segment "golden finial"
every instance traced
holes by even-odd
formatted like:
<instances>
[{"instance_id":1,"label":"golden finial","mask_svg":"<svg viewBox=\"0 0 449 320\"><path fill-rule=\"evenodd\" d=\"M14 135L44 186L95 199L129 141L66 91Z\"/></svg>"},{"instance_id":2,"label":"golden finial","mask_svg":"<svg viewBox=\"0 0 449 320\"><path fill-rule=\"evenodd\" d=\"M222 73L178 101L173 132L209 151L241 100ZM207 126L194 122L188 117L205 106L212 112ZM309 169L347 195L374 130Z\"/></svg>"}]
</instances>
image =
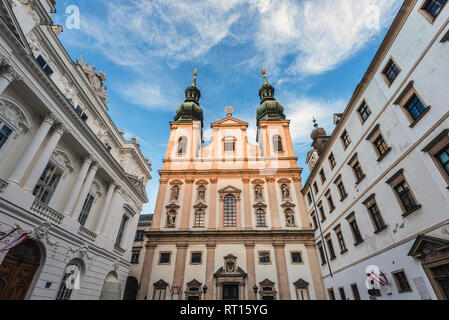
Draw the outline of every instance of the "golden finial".
<instances>
[{"instance_id":1,"label":"golden finial","mask_svg":"<svg viewBox=\"0 0 449 320\"><path fill-rule=\"evenodd\" d=\"M262 72L263 76L264 84L268 84L268 82L266 76L266 69L264 68L262 68Z\"/></svg>"},{"instance_id":2,"label":"golden finial","mask_svg":"<svg viewBox=\"0 0 449 320\"><path fill-rule=\"evenodd\" d=\"M196 69L194 69L194 73L192 74L194 74L193 83L192 85L196 87L196 83L198 72L198 70Z\"/></svg>"},{"instance_id":3,"label":"golden finial","mask_svg":"<svg viewBox=\"0 0 449 320\"><path fill-rule=\"evenodd\" d=\"M228 106L225 108L225 112L226 112L228 117L231 117L232 115L232 111L233 113L234 109L232 106Z\"/></svg>"}]
</instances>

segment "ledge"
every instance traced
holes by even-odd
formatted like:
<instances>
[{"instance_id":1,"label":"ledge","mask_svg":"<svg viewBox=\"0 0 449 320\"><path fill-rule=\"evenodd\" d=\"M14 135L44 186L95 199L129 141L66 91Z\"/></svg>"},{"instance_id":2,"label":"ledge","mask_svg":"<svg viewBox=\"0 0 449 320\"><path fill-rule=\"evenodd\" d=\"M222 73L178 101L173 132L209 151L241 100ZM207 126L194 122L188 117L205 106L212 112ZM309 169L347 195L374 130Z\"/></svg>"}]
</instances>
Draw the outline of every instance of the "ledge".
<instances>
[{"instance_id":1,"label":"ledge","mask_svg":"<svg viewBox=\"0 0 449 320\"><path fill-rule=\"evenodd\" d=\"M385 152L384 154L380 156L377 160L379 162L381 161L391 152L392 148L390 146Z\"/></svg>"},{"instance_id":2,"label":"ledge","mask_svg":"<svg viewBox=\"0 0 449 320\"><path fill-rule=\"evenodd\" d=\"M418 210L422 208L422 205L417 205L411 209L403 214L403 215L401 216L406 217L410 215Z\"/></svg>"},{"instance_id":3,"label":"ledge","mask_svg":"<svg viewBox=\"0 0 449 320\"><path fill-rule=\"evenodd\" d=\"M91 241L95 241L97 234L96 234L83 226L80 226L78 233L78 235L82 236L82 237L87 239Z\"/></svg>"},{"instance_id":4,"label":"ledge","mask_svg":"<svg viewBox=\"0 0 449 320\"><path fill-rule=\"evenodd\" d=\"M114 252L119 253L117 254L123 255L126 251L126 250L118 246L114 245Z\"/></svg>"},{"instance_id":5,"label":"ledge","mask_svg":"<svg viewBox=\"0 0 449 320\"><path fill-rule=\"evenodd\" d=\"M55 210L51 208L45 204L37 200L35 200L32 205L30 209L30 211L47 220L56 224L61 224L64 218L64 215Z\"/></svg>"},{"instance_id":6,"label":"ledge","mask_svg":"<svg viewBox=\"0 0 449 320\"><path fill-rule=\"evenodd\" d=\"M388 228L388 225L384 225L383 227L379 229L374 232L376 235L380 233Z\"/></svg>"},{"instance_id":7,"label":"ledge","mask_svg":"<svg viewBox=\"0 0 449 320\"><path fill-rule=\"evenodd\" d=\"M430 111L431 107L432 106L428 106L419 117L410 124L410 128L412 128L425 116L428 111Z\"/></svg>"}]
</instances>

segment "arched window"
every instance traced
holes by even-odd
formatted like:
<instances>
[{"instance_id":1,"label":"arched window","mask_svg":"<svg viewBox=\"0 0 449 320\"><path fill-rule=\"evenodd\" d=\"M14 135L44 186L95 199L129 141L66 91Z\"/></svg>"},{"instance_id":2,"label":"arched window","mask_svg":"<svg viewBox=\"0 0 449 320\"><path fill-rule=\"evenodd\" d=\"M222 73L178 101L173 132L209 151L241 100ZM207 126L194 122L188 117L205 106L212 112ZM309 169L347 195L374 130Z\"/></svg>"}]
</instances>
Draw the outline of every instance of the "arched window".
<instances>
[{"instance_id":1,"label":"arched window","mask_svg":"<svg viewBox=\"0 0 449 320\"><path fill-rule=\"evenodd\" d=\"M195 214L195 222L194 227L195 227L199 228L204 227L204 220L205 214L203 210L202 209L198 209Z\"/></svg>"},{"instance_id":2,"label":"arched window","mask_svg":"<svg viewBox=\"0 0 449 320\"><path fill-rule=\"evenodd\" d=\"M274 135L273 138L273 147L275 152L283 152L282 138L278 135Z\"/></svg>"},{"instance_id":3,"label":"arched window","mask_svg":"<svg viewBox=\"0 0 449 320\"><path fill-rule=\"evenodd\" d=\"M178 151L177 149L178 154L185 154L187 150L187 141L188 141L187 137L183 136L184 137L179 138L178 143Z\"/></svg>"},{"instance_id":4,"label":"arched window","mask_svg":"<svg viewBox=\"0 0 449 320\"><path fill-rule=\"evenodd\" d=\"M236 198L233 194L229 194L224 197L224 227L235 227L237 226L236 207Z\"/></svg>"},{"instance_id":5,"label":"arched window","mask_svg":"<svg viewBox=\"0 0 449 320\"><path fill-rule=\"evenodd\" d=\"M258 209L256 212L256 219L257 227L266 227L265 211L262 209Z\"/></svg>"},{"instance_id":6,"label":"arched window","mask_svg":"<svg viewBox=\"0 0 449 320\"><path fill-rule=\"evenodd\" d=\"M82 266L78 261L74 260L67 265L64 271L64 275L61 282L56 298L56 300L70 300L71 298L73 289L80 289L80 282L82 270Z\"/></svg>"}]
</instances>

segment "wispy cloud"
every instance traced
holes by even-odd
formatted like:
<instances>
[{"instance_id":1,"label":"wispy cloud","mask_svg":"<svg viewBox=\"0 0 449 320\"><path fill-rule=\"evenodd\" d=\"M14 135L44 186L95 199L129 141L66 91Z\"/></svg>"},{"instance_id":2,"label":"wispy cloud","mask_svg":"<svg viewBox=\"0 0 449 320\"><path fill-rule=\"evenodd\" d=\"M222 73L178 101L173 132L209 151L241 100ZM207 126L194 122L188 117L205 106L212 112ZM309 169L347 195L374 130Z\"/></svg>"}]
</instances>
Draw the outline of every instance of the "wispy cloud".
<instances>
[{"instance_id":1,"label":"wispy cloud","mask_svg":"<svg viewBox=\"0 0 449 320\"><path fill-rule=\"evenodd\" d=\"M131 103L142 107L146 109L153 110L166 110L165 106L169 103L169 99L164 95L162 94L160 86L144 83L133 83L135 84L125 85L119 90L122 95L127 101Z\"/></svg>"}]
</instances>

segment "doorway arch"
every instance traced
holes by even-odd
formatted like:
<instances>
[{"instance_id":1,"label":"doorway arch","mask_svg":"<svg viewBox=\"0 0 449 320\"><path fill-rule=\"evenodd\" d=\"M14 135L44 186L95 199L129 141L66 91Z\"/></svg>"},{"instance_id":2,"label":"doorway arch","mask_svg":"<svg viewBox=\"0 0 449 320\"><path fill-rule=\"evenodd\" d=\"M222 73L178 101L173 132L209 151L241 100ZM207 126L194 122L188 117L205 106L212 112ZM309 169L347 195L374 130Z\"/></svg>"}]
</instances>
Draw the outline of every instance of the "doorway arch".
<instances>
[{"instance_id":1,"label":"doorway arch","mask_svg":"<svg viewBox=\"0 0 449 320\"><path fill-rule=\"evenodd\" d=\"M101 294L100 299L101 300L121 300L121 285L118 279L117 273L115 271L111 271L106 277L104 283Z\"/></svg>"},{"instance_id":2,"label":"doorway arch","mask_svg":"<svg viewBox=\"0 0 449 320\"><path fill-rule=\"evenodd\" d=\"M125 287L123 300L136 300L139 286L138 281L135 277L130 276L130 277L127 278L126 286Z\"/></svg>"},{"instance_id":3,"label":"doorway arch","mask_svg":"<svg viewBox=\"0 0 449 320\"><path fill-rule=\"evenodd\" d=\"M32 284L41 263L42 252L37 242L29 238L28 240L9 251L3 260L0 266L0 300L24 300Z\"/></svg>"}]
</instances>

